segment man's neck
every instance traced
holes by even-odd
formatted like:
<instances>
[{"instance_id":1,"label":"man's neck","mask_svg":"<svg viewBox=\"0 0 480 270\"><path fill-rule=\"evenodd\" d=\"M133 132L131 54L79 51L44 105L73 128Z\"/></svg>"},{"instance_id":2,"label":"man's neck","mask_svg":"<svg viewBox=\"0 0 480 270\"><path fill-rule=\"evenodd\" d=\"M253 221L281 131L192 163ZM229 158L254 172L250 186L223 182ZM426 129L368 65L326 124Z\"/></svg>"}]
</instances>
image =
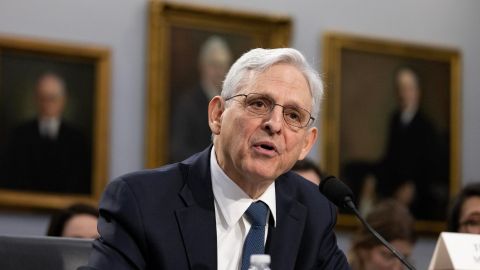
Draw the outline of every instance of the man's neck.
<instances>
[{"instance_id":1,"label":"man's neck","mask_svg":"<svg viewBox=\"0 0 480 270\"><path fill-rule=\"evenodd\" d=\"M60 122L61 117L47 116L39 116L38 119L41 122L46 122L55 121Z\"/></svg>"},{"instance_id":2,"label":"man's neck","mask_svg":"<svg viewBox=\"0 0 480 270\"><path fill-rule=\"evenodd\" d=\"M271 184L273 182L267 182L253 183L245 181L238 181L232 178L231 178L241 189L253 199L258 199L268 188Z\"/></svg>"},{"instance_id":3,"label":"man's neck","mask_svg":"<svg viewBox=\"0 0 480 270\"><path fill-rule=\"evenodd\" d=\"M413 119L416 114L418 110L418 106L412 106L402 110L400 116L401 122L405 125L409 125Z\"/></svg>"}]
</instances>

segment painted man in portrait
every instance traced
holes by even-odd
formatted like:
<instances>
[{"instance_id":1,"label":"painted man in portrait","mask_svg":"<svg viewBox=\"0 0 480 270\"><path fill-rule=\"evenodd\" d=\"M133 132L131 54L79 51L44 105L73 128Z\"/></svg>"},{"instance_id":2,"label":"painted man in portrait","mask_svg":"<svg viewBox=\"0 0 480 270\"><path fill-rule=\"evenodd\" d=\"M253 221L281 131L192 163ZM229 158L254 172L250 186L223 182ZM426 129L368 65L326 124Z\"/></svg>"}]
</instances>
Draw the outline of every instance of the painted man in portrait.
<instances>
[{"instance_id":1,"label":"painted man in portrait","mask_svg":"<svg viewBox=\"0 0 480 270\"><path fill-rule=\"evenodd\" d=\"M232 57L231 51L225 40L218 36L212 36L205 41L200 50L198 61L198 65L200 76L200 80L195 88L179 97L178 101L174 105L171 125L172 129L170 139L170 161L174 162L183 160L192 154L200 151L206 147L211 143L211 132L208 126L204 124L207 122L207 109L209 100L221 92L222 83L226 73L231 65Z\"/></svg>"},{"instance_id":2,"label":"painted man in portrait","mask_svg":"<svg viewBox=\"0 0 480 270\"><path fill-rule=\"evenodd\" d=\"M70 123L63 118L65 107L67 103L67 91L65 82L59 75L52 73L43 73L37 81L35 91L35 101L37 108L37 116L21 124L13 130L6 151L3 172L4 176L0 179L2 187L18 190L29 191L88 194L91 189L91 161L89 145L84 134Z\"/></svg>"},{"instance_id":3,"label":"painted man in portrait","mask_svg":"<svg viewBox=\"0 0 480 270\"><path fill-rule=\"evenodd\" d=\"M422 218L432 218L436 215L432 209L432 202L438 202L443 198L437 198L433 191L439 186L447 183L441 183L443 170L438 166L440 160L438 136L433 124L426 114L422 110L420 105L421 95L420 77L411 67L402 67L396 71L395 76L396 93L398 100L398 107L390 118L386 148L384 157L380 165L379 174L378 191L382 197L393 197L404 204L409 206L415 216Z\"/></svg>"}]
</instances>

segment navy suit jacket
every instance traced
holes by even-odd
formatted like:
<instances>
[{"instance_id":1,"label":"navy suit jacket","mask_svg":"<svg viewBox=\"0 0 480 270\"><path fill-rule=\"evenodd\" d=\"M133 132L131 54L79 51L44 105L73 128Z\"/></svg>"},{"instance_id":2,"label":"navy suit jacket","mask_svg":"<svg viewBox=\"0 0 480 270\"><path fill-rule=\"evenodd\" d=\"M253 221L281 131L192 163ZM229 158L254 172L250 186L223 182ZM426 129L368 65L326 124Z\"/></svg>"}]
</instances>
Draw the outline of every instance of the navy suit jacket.
<instances>
[{"instance_id":1,"label":"navy suit jacket","mask_svg":"<svg viewBox=\"0 0 480 270\"><path fill-rule=\"evenodd\" d=\"M98 227L100 238L95 240L87 269L173 269L177 270L190 269L200 270L217 269L217 247L214 199L210 171L210 148L184 161L157 169L133 173L122 177L110 183L103 195L100 205L100 217ZM269 230L266 249L272 259L271 268L275 270L310 269L349 269L345 256L337 247L336 238L332 230L335 224L336 210L332 204L318 192L317 187L294 173L289 172L280 176L276 181L277 222L275 227Z\"/></svg>"}]
</instances>

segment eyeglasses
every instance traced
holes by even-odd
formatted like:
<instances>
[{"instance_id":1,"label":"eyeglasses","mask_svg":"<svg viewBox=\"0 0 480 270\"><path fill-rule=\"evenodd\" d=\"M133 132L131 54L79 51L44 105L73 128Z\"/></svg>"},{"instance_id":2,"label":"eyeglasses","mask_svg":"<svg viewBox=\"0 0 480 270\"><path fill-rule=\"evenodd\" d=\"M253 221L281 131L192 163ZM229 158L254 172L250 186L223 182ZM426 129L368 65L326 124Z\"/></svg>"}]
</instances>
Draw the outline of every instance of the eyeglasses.
<instances>
[{"instance_id":1,"label":"eyeglasses","mask_svg":"<svg viewBox=\"0 0 480 270\"><path fill-rule=\"evenodd\" d=\"M280 106L283 110L283 118L287 124L293 127L299 128L303 128L309 125L314 122L315 118L311 116L310 112L302 108L296 106L286 105L286 106L278 104L271 98L265 95L260 94L256 93L251 93L249 94L240 94L224 99L227 101L233 99L237 97L244 97L244 107L250 112L254 114L263 116L268 114L272 112L275 106Z\"/></svg>"}]
</instances>

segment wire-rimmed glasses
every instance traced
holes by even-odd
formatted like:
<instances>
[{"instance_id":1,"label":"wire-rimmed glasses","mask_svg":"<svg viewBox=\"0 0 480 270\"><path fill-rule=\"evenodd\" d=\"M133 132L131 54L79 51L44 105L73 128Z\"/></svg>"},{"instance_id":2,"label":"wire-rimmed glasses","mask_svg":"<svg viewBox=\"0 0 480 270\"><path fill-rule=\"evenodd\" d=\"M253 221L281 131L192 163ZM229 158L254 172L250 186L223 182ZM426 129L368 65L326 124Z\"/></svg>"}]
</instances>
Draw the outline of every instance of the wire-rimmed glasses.
<instances>
[{"instance_id":1,"label":"wire-rimmed glasses","mask_svg":"<svg viewBox=\"0 0 480 270\"><path fill-rule=\"evenodd\" d=\"M266 115L272 112L275 106L279 106L282 107L283 113L283 117L286 123L292 127L301 128L307 127L309 125L316 119L311 116L310 112L300 107L291 105L282 105L278 104L271 98L265 95L256 93L251 93L247 94L240 94L224 99L227 101L233 99L237 97L244 97L244 107L250 112L257 115Z\"/></svg>"}]
</instances>

